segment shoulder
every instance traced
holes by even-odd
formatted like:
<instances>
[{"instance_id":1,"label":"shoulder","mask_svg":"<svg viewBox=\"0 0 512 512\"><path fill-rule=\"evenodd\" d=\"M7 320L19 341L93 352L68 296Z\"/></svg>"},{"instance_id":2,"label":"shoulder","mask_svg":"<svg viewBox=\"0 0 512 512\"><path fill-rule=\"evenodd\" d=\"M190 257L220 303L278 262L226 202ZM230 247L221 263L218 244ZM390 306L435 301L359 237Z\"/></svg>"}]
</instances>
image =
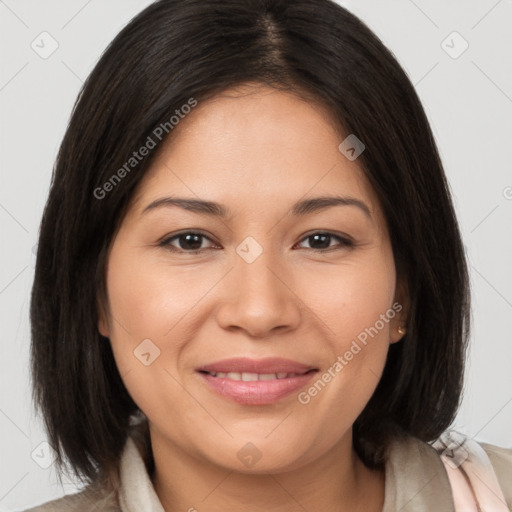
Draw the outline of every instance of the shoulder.
<instances>
[{"instance_id":1,"label":"shoulder","mask_svg":"<svg viewBox=\"0 0 512 512\"><path fill-rule=\"evenodd\" d=\"M508 508L512 511L512 448L507 448L476 440L460 432L451 430L444 433L433 445L439 454L445 454L455 462L458 457L453 458L459 447L464 449L460 451L462 458L459 463L474 475L468 474L469 478L481 493L486 492L484 488L488 488L492 494L491 487L497 486L495 494L501 490L502 497L506 502ZM481 469L482 475L477 474ZM468 458L468 462L463 461Z\"/></svg>"},{"instance_id":2,"label":"shoulder","mask_svg":"<svg viewBox=\"0 0 512 512\"><path fill-rule=\"evenodd\" d=\"M507 448L481 442L480 444L487 454L490 460L503 493L509 507L512 508L512 448Z\"/></svg>"},{"instance_id":3,"label":"shoulder","mask_svg":"<svg viewBox=\"0 0 512 512\"><path fill-rule=\"evenodd\" d=\"M104 487L94 485L90 485L78 493L67 495L57 499L44 503L23 511L24 512L70 512L74 511L87 512L97 512L100 510L103 512L121 512L116 492L108 490Z\"/></svg>"},{"instance_id":4,"label":"shoulder","mask_svg":"<svg viewBox=\"0 0 512 512\"><path fill-rule=\"evenodd\" d=\"M398 510L420 512L433 510L454 511L451 485L441 456L448 452L452 458L455 447L449 441L466 439L465 435L450 431L449 436L444 435L434 442L427 442L411 436L393 440L388 451L386 459L386 499L384 512L390 512ZM512 512L512 449L474 441L478 445L484 450L490 461L508 507ZM467 449L471 451L474 445L470 444Z\"/></svg>"},{"instance_id":5,"label":"shoulder","mask_svg":"<svg viewBox=\"0 0 512 512\"><path fill-rule=\"evenodd\" d=\"M395 512L399 509L403 512L428 512L434 510L441 510L445 512L453 512L452 500L449 481L438 453L430 444L413 436L402 436L392 440L387 449L385 469L386 478L385 482L385 499L383 512Z\"/></svg>"}]
</instances>

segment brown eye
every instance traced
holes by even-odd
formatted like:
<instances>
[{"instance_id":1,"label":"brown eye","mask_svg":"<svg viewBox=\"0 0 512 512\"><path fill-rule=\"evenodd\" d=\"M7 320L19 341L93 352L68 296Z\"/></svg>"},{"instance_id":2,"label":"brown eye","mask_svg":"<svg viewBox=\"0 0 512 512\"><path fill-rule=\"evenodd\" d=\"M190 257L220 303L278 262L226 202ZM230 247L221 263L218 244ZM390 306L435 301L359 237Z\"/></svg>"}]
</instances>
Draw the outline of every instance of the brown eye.
<instances>
[{"instance_id":1,"label":"brown eye","mask_svg":"<svg viewBox=\"0 0 512 512\"><path fill-rule=\"evenodd\" d=\"M309 235L302 240L303 242L307 240L310 245L309 248L314 249L321 251L331 250L336 248L353 247L354 243L347 238L336 235L332 233L324 232L318 232ZM337 239L339 243L332 246L331 242Z\"/></svg>"},{"instance_id":2,"label":"brown eye","mask_svg":"<svg viewBox=\"0 0 512 512\"><path fill-rule=\"evenodd\" d=\"M184 232L165 239L159 245L167 248L172 251L183 252L199 252L210 247L202 247L204 239L212 241L207 236L199 232L194 232L190 231L188 232Z\"/></svg>"}]
</instances>

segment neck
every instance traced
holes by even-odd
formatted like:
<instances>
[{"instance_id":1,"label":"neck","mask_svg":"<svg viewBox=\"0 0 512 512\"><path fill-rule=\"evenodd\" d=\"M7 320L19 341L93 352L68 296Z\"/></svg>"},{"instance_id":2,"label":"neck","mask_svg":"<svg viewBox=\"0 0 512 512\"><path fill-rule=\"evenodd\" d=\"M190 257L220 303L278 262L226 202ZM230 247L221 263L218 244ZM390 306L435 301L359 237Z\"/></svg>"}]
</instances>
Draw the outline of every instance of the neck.
<instances>
[{"instance_id":1,"label":"neck","mask_svg":"<svg viewBox=\"0 0 512 512\"><path fill-rule=\"evenodd\" d=\"M151 429L151 440L155 469L152 479L155 490L166 512L205 510L212 512L237 512L241 509L250 512L270 509L276 512L289 512L299 510L330 512L381 512L384 500L384 471L371 470L364 465L352 448L351 431L326 453L308 464L286 472L257 474L240 473L234 470L216 465L207 460L192 456L167 440L158 432Z\"/></svg>"}]
</instances>

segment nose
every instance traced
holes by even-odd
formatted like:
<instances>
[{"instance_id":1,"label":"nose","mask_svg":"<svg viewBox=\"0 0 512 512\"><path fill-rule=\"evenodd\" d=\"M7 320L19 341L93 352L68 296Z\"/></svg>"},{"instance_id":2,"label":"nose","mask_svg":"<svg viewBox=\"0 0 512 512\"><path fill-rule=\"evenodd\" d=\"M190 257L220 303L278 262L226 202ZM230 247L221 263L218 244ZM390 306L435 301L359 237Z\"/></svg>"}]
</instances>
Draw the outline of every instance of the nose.
<instances>
[{"instance_id":1,"label":"nose","mask_svg":"<svg viewBox=\"0 0 512 512\"><path fill-rule=\"evenodd\" d=\"M217 321L222 328L232 331L244 331L248 336L256 338L266 338L276 334L296 329L301 319L300 298L293 292L293 278L290 271L284 271L282 265L277 265L275 259L271 258L270 251L265 251L254 261L250 264L237 256L234 267L222 282L221 304L217 310Z\"/></svg>"}]
</instances>

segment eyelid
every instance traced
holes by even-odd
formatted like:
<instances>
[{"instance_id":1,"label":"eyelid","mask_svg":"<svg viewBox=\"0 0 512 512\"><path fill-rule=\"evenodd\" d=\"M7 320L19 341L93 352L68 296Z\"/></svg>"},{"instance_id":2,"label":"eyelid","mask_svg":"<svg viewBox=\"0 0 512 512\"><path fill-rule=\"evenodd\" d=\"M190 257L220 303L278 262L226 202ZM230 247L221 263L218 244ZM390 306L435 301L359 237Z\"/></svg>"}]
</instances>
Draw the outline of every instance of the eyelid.
<instances>
[{"instance_id":1,"label":"eyelid","mask_svg":"<svg viewBox=\"0 0 512 512\"><path fill-rule=\"evenodd\" d=\"M352 248L356 246L356 243L350 236L332 231L328 230L318 230L318 229L307 233L300 239L298 243L300 243L314 235L325 235L338 239L341 243L337 245L323 249L309 249L312 251L318 253L322 253L340 249L345 248Z\"/></svg>"},{"instance_id":2,"label":"eyelid","mask_svg":"<svg viewBox=\"0 0 512 512\"><path fill-rule=\"evenodd\" d=\"M214 244L216 244L210 235L200 229L188 229L179 231L170 235L167 235L160 240L157 244L174 252L184 253L188 253L192 254L202 252L211 248L206 248L187 251L170 245L171 241L181 236L189 234L194 234L199 235L208 240Z\"/></svg>"},{"instance_id":3,"label":"eyelid","mask_svg":"<svg viewBox=\"0 0 512 512\"><path fill-rule=\"evenodd\" d=\"M345 234L339 233L332 231L318 229L305 233L302 237L294 246L301 243L313 235L326 235L339 240L340 243L336 245L322 249L308 248L302 248L318 253L324 253L337 250L354 248L357 244L351 237ZM200 249L188 250L181 249L170 245L170 242L180 236L188 234L194 234L199 235L216 245L220 245L215 242L210 235L200 229L186 229L165 237L160 242L159 240L158 245L164 247L172 252L184 254L196 254L213 249L210 247Z\"/></svg>"}]
</instances>

